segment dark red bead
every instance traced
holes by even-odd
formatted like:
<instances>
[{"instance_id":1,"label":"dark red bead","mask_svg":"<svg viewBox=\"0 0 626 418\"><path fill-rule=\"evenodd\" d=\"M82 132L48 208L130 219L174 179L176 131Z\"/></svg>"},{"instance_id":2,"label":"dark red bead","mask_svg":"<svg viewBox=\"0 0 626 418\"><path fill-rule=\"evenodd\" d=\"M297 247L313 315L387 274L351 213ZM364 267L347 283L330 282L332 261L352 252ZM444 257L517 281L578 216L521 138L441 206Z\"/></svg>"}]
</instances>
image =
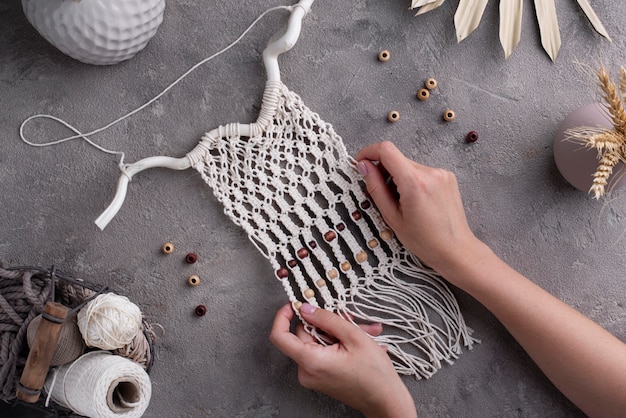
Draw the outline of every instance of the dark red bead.
<instances>
[{"instance_id":1,"label":"dark red bead","mask_svg":"<svg viewBox=\"0 0 626 418\"><path fill-rule=\"evenodd\" d=\"M317 247L317 243L315 241L311 241L309 242L309 246L311 249L315 249Z\"/></svg>"},{"instance_id":2,"label":"dark red bead","mask_svg":"<svg viewBox=\"0 0 626 418\"><path fill-rule=\"evenodd\" d=\"M185 262L188 264L192 264L196 262L197 260L197 255L194 253L188 253L185 257Z\"/></svg>"},{"instance_id":3,"label":"dark red bead","mask_svg":"<svg viewBox=\"0 0 626 418\"><path fill-rule=\"evenodd\" d=\"M207 310L205 305L198 305L195 309L195 314L198 316L203 316L206 314Z\"/></svg>"},{"instance_id":4,"label":"dark red bead","mask_svg":"<svg viewBox=\"0 0 626 418\"><path fill-rule=\"evenodd\" d=\"M288 266L292 268L296 267L297 263L297 261L295 260L292 260L288 261Z\"/></svg>"},{"instance_id":5,"label":"dark red bead","mask_svg":"<svg viewBox=\"0 0 626 418\"><path fill-rule=\"evenodd\" d=\"M329 230L324 234L324 238L327 242L331 242L332 241L336 238L336 234L333 230Z\"/></svg>"},{"instance_id":6,"label":"dark red bead","mask_svg":"<svg viewBox=\"0 0 626 418\"><path fill-rule=\"evenodd\" d=\"M340 222L337 226L336 224L336 229L341 232L342 231L345 229L345 224L341 223Z\"/></svg>"},{"instance_id":7,"label":"dark red bead","mask_svg":"<svg viewBox=\"0 0 626 418\"><path fill-rule=\"evenodd\" d=\"M356 221L360 220L362 216L361 212L357 210L358 211L353 212L352 215L353 219Z\"/></svg>"},{"instance_id":8,"label":"dark red bead","mask_svg":"<svg viewBox=\"0 0 626 418\"><path fill-rule=\"evenodd\" d=\"M477 141L479 136L477 132L475 131L471 131L467 134L466 138L467 142L468 142L472 143Z\"/></svg>"},{"instance_id":9,"label":"dark red bead","mask_svg":"<svg viewBox=\"0 0 626 418\"><path fill-rule=\"evenodd\" d=\"M289 273L289 271L285 268L280 268L280 269L276 271L277 276L282 279L288 277Z\"/></svg>"},{"instance_id":10,"label":"dark red bead","mask_svg":"<svg viewBox=\"0 0 626 418\"><path fill-rule=\"evenodd\" d=\"M297 255L300 259L304 259L304 258L308 257L309 253L307 249L306 248L302 248L297 251Z\"/></svg>"},{"instance_id":11,"label":"dark red bead","mask_svg":"<svg viewBox=\"0 0 626 418\"><path fill-rule=\"evenodd\" d=\"M364 209L366 209L370 208L371 204L370 202L366 200L361 203L361 207Z\"/></svg>"}]
</instances>

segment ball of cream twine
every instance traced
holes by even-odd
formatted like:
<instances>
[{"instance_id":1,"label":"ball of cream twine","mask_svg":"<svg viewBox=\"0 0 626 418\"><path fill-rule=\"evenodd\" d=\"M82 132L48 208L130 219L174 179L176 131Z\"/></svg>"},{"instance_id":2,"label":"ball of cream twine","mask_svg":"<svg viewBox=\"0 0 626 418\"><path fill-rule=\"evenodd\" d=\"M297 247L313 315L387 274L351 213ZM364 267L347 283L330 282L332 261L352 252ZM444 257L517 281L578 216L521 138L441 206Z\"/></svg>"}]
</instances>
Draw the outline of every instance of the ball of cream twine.
<instances>
[{"instance_id":1,"label":"ball of cream twine","mask_svg":"<svg viewBox=\"0 0 626 418\"><path fill-rule=\"evenodd\" d=\"M140 309L126 297L112 293L107 293L98 296L78 311L78 326L87 346L99 348L105 350L113 350L121 348L132 342L137 335L142 332L142 315Z\"/></svg>"}]
</instances>

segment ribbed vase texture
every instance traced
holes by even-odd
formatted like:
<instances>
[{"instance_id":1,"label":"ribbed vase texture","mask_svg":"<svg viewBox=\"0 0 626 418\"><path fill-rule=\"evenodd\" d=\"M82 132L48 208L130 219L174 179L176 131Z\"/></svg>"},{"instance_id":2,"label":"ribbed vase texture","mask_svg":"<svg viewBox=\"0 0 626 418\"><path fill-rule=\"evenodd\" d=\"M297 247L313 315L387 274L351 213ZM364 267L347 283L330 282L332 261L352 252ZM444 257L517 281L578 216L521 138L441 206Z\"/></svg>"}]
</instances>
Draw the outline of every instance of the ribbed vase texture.
<instances>
[{"instance_id":1,"label":"ribbed vase texture","mask_svg":"<svg viewBox=\"0 0 626 418\"><path fill-rule=\"evenodd\" d=\"M23 10L28 20L45 39L64 53L82 62L97 65L110 65L132 58L136 53L143 49L154 35L162 22L165 5L164 0L22 0Z\"/></svg>"}]
</instances>

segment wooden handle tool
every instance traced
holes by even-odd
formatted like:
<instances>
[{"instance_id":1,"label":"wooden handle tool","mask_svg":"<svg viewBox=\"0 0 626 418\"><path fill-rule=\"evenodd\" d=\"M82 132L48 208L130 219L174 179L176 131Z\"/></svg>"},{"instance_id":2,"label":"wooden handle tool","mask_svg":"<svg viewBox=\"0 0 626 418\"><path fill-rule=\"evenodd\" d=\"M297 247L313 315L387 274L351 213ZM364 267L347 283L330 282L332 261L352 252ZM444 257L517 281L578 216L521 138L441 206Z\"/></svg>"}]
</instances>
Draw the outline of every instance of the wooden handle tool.
<instances>
[{"instance_id":1,"label":"wooden handle tool","mask_svg":"<svg viewBox=\"0 0 626 418\"><path fill-rule=\"evenodd\" d=\"M17 390L17 397L22 400L29 403L33 403L37 402L52 360L64 322L70 309L63 305L55 302L47 302L43 313L41 322L36 333L33 345L30 350Z\"/></svg>"}]
</instances>

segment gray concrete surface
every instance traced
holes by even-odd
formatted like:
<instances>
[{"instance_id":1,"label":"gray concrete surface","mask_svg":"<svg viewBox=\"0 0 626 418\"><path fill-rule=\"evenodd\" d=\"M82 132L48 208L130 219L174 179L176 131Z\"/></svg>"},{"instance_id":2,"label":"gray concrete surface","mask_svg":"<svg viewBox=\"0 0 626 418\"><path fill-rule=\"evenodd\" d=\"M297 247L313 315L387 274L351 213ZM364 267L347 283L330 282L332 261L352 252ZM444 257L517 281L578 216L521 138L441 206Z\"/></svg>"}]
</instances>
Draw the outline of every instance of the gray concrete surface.
<instances>
[{"instance_id":1,"label":"gray concrete surface","mask_svg":"<svg viewBox=\"0 0 626 418\"><path fill-rule=\"evenodd\" d=\"M103 233L92 223L111 200L119 173L115 159L77 141L39 150L23 144L18 138L18 125L30 115L45 112L61 117L85 130L96 128L147 101L192 65L232 42L259 13L281 1L229 2L167 1L164 23L146 49L131 60L115 66L97 68L74 61L47 44L25 20L18 0L0 0L0 261L5 265L51 265L89 281L108 284L137 303L150 321L162 324L167 331L156 347L156 363L152 373L153 395L146 417L347 417L360 415L333 400L298 386L295 366L267 341L273 314L287 299L268 265L242 232L224 216L220 206L196 172L157 169L142 173L131 183L124 208ZM626 7L619 2L596 1L593 6L614 39L611 44L596 35L574 1L557 2L563 45L554 65L541 48L532 2L525 2L522 40L510 59L505 62L498 40L498 3L489 2L480 27L464 42L456 44L452 21L457 1L447 1L439 10L417 18L408 10L409 0L357 1L317 0L305 21L299 43L280 60L284 82L341 134L351 154L372 142L389 138L411 157L423 163L446 168L457 174L471 226L499 255L544 288L626 340L624 232L626 221L624 196L606 205L571 187L558 172L552 158L552 139L559 123L570 111L597 98L593 80L574 63L606 63L613 71L626 62ZM125 151L128 163L152 155L183 156L205 131L224 123L255 121L266 76L259 56L268 41L283 31L287 15L277 11L263 19L239 45L203 67L150 108L95 138L104 147ZM583 415L553 387L494 317L462 291L456 291L467 321L483 343L426 381L405 378L422 417L575 417ZM429 102L416 101L414 94L428 76L435 76L441 84ZM41 142L67 134L66 130L45 124L36 136ZM457 120L446 125L440 115L447 106L457 111ZM166 240L175 243L176 253L164 257L159 249ZM375 59L380 49L390 49L393 58L384 65ZM202 285L190 289L185 279L194 272L202 277ZM480 132L480 141L470 145L463 138L470 129ZM385 120L391 108L401 112L401 121L392 125ZM183 262L184 253L197 252L199 262L191 267ZM209 310L204 318L194 317L193 308L203 302Z\"/></svg>"}]
</instances>

